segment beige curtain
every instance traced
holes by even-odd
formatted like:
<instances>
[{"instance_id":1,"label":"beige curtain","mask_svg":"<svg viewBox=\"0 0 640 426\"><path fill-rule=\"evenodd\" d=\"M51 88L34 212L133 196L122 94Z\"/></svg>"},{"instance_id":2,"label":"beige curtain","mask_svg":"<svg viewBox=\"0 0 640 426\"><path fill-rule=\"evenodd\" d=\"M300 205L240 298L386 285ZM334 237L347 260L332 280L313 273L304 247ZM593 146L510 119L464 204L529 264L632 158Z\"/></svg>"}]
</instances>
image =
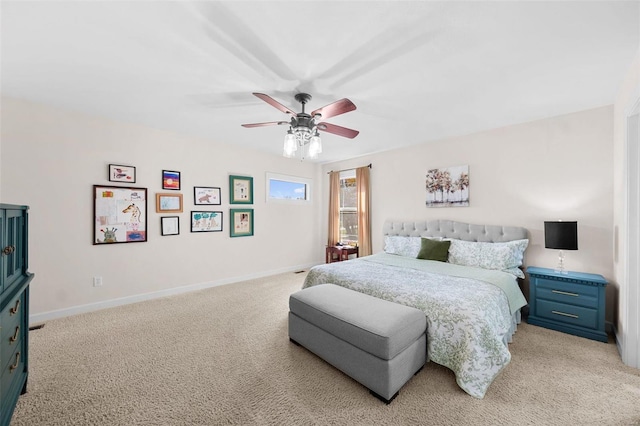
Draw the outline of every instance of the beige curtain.
<instances>
[{"instance_id":1,"label":"beige curtain","mask_svg":"<svg viewBox=\"0 0 640 426\"><path fill-rule=\"evenodd\" d=\"M340 240L340 172L332 171L330 172L329 197L329 212L328 235L327 245L331 246L335 246Z\"/></svg>"},{"instance_id":2,"label":"beige curtain","mask_svg":"<svg viewBox=\"0 0 640 426\"><path fill-rule=\"evenodd\" d=\"M357 211L358 215L358 235L359 255L360 257L372 254L371 235L370 195L370 166L356 168Z\"/></svg>"}]
</instances>

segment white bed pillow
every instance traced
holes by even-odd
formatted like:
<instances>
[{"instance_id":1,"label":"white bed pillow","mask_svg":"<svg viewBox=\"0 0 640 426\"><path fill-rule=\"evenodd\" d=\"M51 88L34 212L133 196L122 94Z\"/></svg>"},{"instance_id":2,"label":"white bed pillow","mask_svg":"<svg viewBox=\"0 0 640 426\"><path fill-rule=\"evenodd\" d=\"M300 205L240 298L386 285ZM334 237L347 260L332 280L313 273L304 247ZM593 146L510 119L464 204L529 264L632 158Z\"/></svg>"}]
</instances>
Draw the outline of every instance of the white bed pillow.
<instances>
[{"instance_id":1,"label":"white bed pillow","mask_svg":"<svg viewBox=\"0 0 640 426\"><path fill-rule=\"evenodd\" d=\"M511 270L522 265L524 252L528 244L528 239L512 241L499 243L481 242L471 242L459 240L451 240L451 245L449 249L449 262L455 264L466 266L472 266L486 269L499 270L518 275Z\"/></svg>"},{"instance_id":2,"label":"white bed pillow","mask_svg":"<svg viewBox=\"0 0 640 426\"><path fill-rule=\"evenodd\" d=\"M515 276L516 278L525 279L525 275L521 268L509 268L502 270L502 271L510 274Z\"/></svg>"},{"instance_id":3,"label":"white bed pillow","mask_svg":"<svg viewBox=\"0 0 640 426\"><path fill-rule=\"evenodd\" d=\"M384 236L384 251L385 253L398 255L416 258L421 248L421 237L395 236Z\"/></svg>"}]
</instances>

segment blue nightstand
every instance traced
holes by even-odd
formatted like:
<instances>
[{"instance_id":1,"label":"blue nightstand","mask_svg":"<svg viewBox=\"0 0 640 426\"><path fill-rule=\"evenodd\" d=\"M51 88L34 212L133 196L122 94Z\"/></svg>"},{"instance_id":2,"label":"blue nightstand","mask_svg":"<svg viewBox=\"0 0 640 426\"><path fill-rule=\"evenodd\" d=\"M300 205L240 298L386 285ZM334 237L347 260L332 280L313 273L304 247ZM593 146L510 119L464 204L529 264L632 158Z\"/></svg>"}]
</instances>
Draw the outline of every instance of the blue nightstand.
<instances>
[{"instance_id":1,"label":"blue nightstand","mask_svg":"<svg viewBox=\"0 0 640 426\"><path fill-rule=\"evenodd\" d=\"M528 267L527 272L530 277L530 294L528 323L604 342L608 342L608 337L605 331L605 289L608 283L602 275L575 272L561 273L548 268Z\"/></svg>"}]
</instances>

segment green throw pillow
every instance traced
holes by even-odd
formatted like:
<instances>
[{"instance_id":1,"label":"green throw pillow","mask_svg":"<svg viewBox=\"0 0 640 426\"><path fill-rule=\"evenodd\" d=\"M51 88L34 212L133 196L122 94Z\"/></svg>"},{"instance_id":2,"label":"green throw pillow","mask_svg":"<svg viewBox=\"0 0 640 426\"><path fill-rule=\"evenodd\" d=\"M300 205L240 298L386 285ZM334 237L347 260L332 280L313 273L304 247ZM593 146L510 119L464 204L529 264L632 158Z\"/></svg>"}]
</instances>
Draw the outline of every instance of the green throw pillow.
<instances>
[{"instance_id":1,"label":"green throw pillow","mask_svg":"<svg viewBox=\"0 0 640 426\"><path fill-rule=\"evenodd\" d=\"M451 241L441 241L433 240L426 238L421 238L421 248L419 252L417 257L418 259L433 260L438 261L447 262L448 258L448 250L451 244Z\"/></svg>"}]
</instances>

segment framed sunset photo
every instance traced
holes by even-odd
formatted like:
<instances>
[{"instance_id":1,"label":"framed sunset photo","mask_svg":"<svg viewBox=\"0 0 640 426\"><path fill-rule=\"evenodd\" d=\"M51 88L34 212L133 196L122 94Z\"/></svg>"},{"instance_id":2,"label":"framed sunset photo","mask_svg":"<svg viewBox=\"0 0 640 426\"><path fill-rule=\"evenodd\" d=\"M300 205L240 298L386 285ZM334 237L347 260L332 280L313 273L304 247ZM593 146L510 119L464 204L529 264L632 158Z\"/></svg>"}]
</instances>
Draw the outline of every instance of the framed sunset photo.
<instances>
[{"instance_id":1,"label":"framed sunset photo","mask_svg":"<svg viewBox=\"0 0 640 426\"><path fill-rule=\"evenodd\" d=\"M177 171L162 170L162 189L169 190L180 190L181 180L181 173Z\"/></svg>"}]
</instances>

